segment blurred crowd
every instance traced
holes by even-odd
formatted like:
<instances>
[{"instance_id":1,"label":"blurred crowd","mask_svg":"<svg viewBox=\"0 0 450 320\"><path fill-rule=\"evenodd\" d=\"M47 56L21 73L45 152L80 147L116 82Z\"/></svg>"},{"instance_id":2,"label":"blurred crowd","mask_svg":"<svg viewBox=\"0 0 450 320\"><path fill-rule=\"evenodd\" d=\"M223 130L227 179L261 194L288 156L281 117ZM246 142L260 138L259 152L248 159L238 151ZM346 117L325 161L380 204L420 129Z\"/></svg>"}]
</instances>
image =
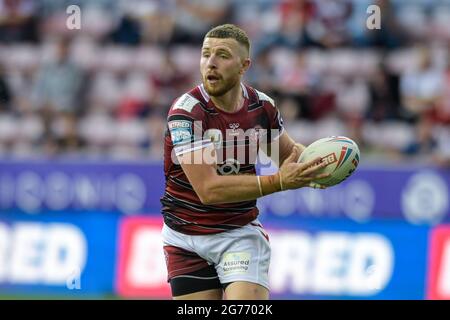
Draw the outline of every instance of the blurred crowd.
<instances>
[{"instance_id":1,"label":"blurred crowd","mask_svg":"<svg viewBox=\"0 0 450 320\"><path fill-rule=\"evenodd\" d=\"M289 132L297 141L307 144L319 138L334 134L347 135L359 142L364 160L377 162L408 161L450 165L450 1L414 0L380 1L352 0L120 0L65 1L61 0L0 0L0 158L71 157L121 159L162 159L166 113L174 98L199 83L199 67L200 47L204 34L213 26L224 23L234 23L246 30L252 42L251 56L254 63L244 79L247 83L275 98ZM371 13L366 10L372 3L378 5L381 13L381 29L368 30L366 22ZM71 14L66 7L76 4L81 8L81 29L69 29L66 23Z\"/></svg>"}]
</instances>

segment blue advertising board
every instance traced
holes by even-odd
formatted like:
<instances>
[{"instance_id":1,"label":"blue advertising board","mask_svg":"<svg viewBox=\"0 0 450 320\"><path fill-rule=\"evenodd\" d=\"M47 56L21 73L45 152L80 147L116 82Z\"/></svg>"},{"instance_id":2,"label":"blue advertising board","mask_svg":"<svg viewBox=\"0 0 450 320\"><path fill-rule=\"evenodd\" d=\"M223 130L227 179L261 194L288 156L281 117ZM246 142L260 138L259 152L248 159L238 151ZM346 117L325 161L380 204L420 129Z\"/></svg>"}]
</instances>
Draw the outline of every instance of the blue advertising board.
<instances>
[{"instance_id":1,"label":"blue advertising board","mask_svg":"<svg viewBox=\"0 0 450 320\"><path fill-rule=\"evenodd\" d=\"M363 223L374 220L382 219L407 221L413 224L433 225L445 221L450 221L450 171L424 167L394 168L380 168L360 167L350 178L338 185L322 190L303 188L269 195L258 200L258 206L262 215L289 218L293 217L318 218L344 218Z\"/></svg>"},{"instance_id":2,"label":"blue advertising board","mask_svg":"<svg viewBox=\"0 0 450 320\"><path fill-rule=\"evenodd\" d=\"M322 221L293 218L289 223L263 220L263 224L268 231L272 248L270 275L271 297L275 299L425 299L427 253L429 226L414 226L405 222L371 222L363 225L346 220Z\"/></svg>"},{"instance_id":3,"label":"blue advertising board","mask_svg":"<svg viewBox=\"0 0 450 320\"><path fill-rule=\"evenodd\" d=\"M0 212L11 211L19 211L27 213L79 211L93 210L107 212L120 212L129 214L140 213L144 211L160 211L160 204L159 200L164 190L164 178L162 166L157 164L150 165L146 163L136 162L68 161L45 161L18 161L12 162L0 161Z\"/></svg>"},{"instance_id":4,"label":"blue advertising board","mask_svg":"<svg viewBox=\"0 0 450 320\"><path fill-rule=\"evenodd\" d=\"M91 210L132 214L150 212L161 212L160 198L163 194L165 184L162 163L157 163L57 161L16 162L0 161L0 212L23 212L30 213L80 211ZM289 218L293 217L316 218L343 218L362 223L379 219L405 220L413 224L433 225L441 222L450 221L450 170L439 169L430 167L367 167L361 166L351 177L342 183L324 190L304 188L269 195L258 200L261 215Z\"/></svg>"},{"instance_id":5,"label":"blue advertising board","mask_svg":"<svg viewBox=\"0 0 450 320\"><path fill-rule=\"evenodd\" d=\"M293 218L288 223L282 219L260 219L269 233L272 250L270 273L271 298L276 299L425 299L429 226L414 226L405 222L371 222L363 224L341 219L329 220L320 220ZM115 279L117 275L118 231L118 220L126 217L117 215L93 212L81 215L59 215L53 214L0 219L0 280L0 295L35 295L42 296L95 297L113 294ZM164 276L161 285L165 283Z\"/></svg>"},{"instance_id":6,"label":"blue advertising board","mask_svg":"<svg viewBox=\"0 0 450 320\"><path fill-rule=\"evenodd\" d=\"M51 214L32 216L28 215L0 216L0 282L0 295L39 295L96 296L112 293L115 273L117 228L119 215L90 212L81 215Z\"/></svg>"}]
</instances>

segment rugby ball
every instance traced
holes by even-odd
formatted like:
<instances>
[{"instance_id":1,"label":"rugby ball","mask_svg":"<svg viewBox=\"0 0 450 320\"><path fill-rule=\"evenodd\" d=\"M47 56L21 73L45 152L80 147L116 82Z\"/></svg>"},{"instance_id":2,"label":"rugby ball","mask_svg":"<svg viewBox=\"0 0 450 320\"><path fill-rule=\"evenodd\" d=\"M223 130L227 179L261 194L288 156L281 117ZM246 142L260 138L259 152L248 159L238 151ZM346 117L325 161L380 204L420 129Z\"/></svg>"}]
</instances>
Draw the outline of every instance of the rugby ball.
<instances>
[{"instance_id":1,"label":"rugby ball","mask_svg":"<svg viewBox=\"0 0 450 320\"><path fill-rule=\"evenodd\" d=\"M320 156L322 161L326 161L329 164L317 173L331 173L330 177L316 180L314 182L324 186L332 186L340 183L350 176L356 169L360 160L360 152L357 144L349 138L344 136L332 136L320 139L314 142L305 148L298 160L299 164L310 161Z\"/></svg>"}]
</instances>

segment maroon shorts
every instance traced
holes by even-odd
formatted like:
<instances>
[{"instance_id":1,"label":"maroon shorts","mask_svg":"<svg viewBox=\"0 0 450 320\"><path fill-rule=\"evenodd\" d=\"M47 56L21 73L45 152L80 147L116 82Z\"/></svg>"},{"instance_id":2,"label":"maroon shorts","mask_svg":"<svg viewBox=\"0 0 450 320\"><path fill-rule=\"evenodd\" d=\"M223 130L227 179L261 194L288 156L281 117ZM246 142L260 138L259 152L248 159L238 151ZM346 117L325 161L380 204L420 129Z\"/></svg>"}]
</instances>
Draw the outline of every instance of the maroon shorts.
<instances>
[{"instance_id":1,"label":"maroon shorts","mask_svg":"<svg viewBox=\"0 0 450 320\"><path fill-rule=\"evenodd\" d=\"M173 246L167 245L163 247L167 266L168 274L168 281L172 278L183 274L187 274L207 267L210 265L206 261L195 253Z\"/></svg>"}]
</instances>

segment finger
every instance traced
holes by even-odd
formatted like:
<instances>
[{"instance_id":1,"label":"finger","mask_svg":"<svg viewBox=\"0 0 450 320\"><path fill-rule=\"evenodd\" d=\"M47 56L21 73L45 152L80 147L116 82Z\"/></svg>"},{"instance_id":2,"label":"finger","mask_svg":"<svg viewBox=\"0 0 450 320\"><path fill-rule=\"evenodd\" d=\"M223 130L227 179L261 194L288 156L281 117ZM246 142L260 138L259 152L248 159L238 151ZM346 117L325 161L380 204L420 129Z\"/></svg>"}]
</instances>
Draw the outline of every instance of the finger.
<instances>
[{"instance_id":1,"label":"finger","mask_svg":"<svg viewBox=\"0 0 450 320\"><path fill-rule=\"evenodd\" d=\"M301 174L299 175L304 176L309 176L317 171L322 169L326 167L327 165L327 163L323 162L316 165L314 165L306 169L302 170Z\"/></svg>"},{"instance_id":2,"label":"finger","mask_svg":"<svg viewBox=\"0 0 450 320\"><path fill-rule=\"evenodd\" d=\"M326 189L327 187L323 185L319 184L315 182L310 182L310 184L308 186L312 188L319 189Z\"/></svg>"},{"instance_id":3,"label":"finger","mask_svg":"<svg viewBox=\"0 0 450 320\"><path fill-rule=\"evenodd\" d=\"M299 150L297 146L295 144L294 146L291 153L285 161L285 163L290 163L297 162L297 161L299 157Z\"/></svg>"},{"instance_id":4,"label":"finger","mask_svg":"<svg viewBox=\"0 0 450 320\"><path fill-rule=\"evenodd\" d=\"M315 189L319 186L317 183L311 181L308 186Z\"/></svg>"},{"instance_id":5,"label":"finger","mask_svg":"<svg viewBox=\"0 0 450 320\"><path fill-rule=\"evenodd\" d=\"M308 162L303 163L302 166L305 168L307 168L315 165L321 162L322 162L322 158L321 157L317 157L312 160Z\"/></svg>"},{"instance_id":6,"label":"finger","mask_svg":"<svg viewBox=\"0 0 450 320\"><path fill-rule=\"evenodd\" d=\"M304 185L308 185L308 183L314 182L312 181L316 178L314 177L302 177L298 180L296 180L300 183L303 183Z\"/></svg>"},{"instance_id":7,"label":"finger","mask_svg":"<svg viewBox=\"0 0 450 320\"><path fill-rule=\"evenodd\" d=\"M318 175L312 178L314 178L314 180L315 180L327 178L331 176L331 174L329 173L323 173Z\"/></svg>"}]
</instances>

